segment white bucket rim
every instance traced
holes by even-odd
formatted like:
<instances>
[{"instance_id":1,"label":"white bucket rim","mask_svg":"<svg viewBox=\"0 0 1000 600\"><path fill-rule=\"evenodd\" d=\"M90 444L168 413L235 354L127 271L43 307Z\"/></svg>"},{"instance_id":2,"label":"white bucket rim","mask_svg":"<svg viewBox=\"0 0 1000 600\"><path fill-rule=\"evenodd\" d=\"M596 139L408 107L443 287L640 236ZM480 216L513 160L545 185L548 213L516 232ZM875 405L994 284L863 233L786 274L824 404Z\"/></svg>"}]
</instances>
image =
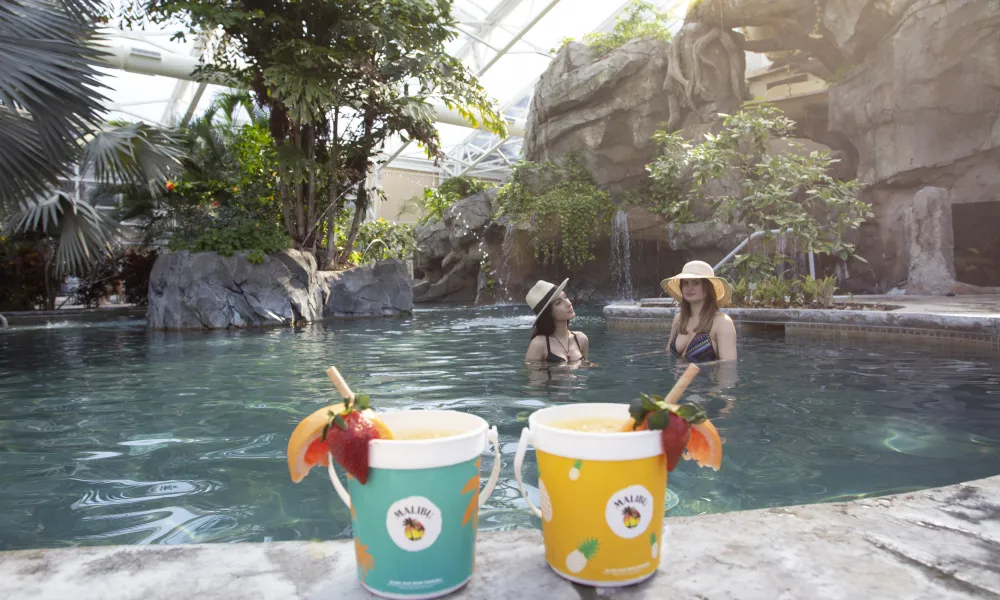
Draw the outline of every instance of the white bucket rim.
<instances>
[{"instance_id":1,"label":"white bucket rim","mask_svg":"<svg viewBox=\"0 0 1000 600\"><path fill-rule=\"evenodd\" d=\"M614 403L585 403L554 406L538 410L528 417L528 426L531 431L533 444L537 450L558 456L583 460L616 461L642 459L664 454L659 431L619 432L585 432L552 427L549 423L592 417L622 418L623 422L630 417L628 404Z\"/></svg>"},{"instance_id":2,"label":"white bucket rim","mask_svg":"<svg viewBox=\"0 0 1000 600\"><path fill-rule=\"evenodd\" d=\"M422 423L410 429L425 429L431 427L462 430L460 434L439 438L408 440L374 440L369 443L369 466L373 468L409 470L442 467L465 462L478 456L487 449L489 423L479 416L459 411L434 409L430 410L405 410L380 412L379 415L391 430L405 431L407 427L392 422Z\"/></svg>"}]
</instances>

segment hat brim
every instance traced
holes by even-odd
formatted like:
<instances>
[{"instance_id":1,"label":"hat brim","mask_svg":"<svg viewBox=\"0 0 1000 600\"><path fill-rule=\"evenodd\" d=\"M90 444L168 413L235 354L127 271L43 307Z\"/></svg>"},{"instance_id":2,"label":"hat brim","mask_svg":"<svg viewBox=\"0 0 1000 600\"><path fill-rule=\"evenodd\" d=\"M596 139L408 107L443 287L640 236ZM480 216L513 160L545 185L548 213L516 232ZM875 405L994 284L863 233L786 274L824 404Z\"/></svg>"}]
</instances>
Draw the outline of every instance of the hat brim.
<instances>
[{"instance_id":1,"label":"hat brim","mask_svg":"<svg viewBox=\"0 0 1000 600\"><path fill-rule=\"evenodd\" d=\"M535 317L533 321L533 326L537 321L538 319L545 310L556 300L558 296L564 289L568 283L569 279L567 278L558 286L557 286L547 302L542 307L538 312Z\"/></svg>"},{"instance_id":2,"label":"hat brim","mask_svg":"<svg viewBox=\"0 0 1000 600\"><path fill-rule=\"evenodd\" d=\"M693 274L680 274L673 277L665 279L661 281L661 288L679 303L683 301L683 296L680 286L683 279L705 279L711 281L715 292L716 301L719 307L728 305L731 302L732 292L730 284L724 279L715 276L709 277Z\"/></svg>"}]
</instances>

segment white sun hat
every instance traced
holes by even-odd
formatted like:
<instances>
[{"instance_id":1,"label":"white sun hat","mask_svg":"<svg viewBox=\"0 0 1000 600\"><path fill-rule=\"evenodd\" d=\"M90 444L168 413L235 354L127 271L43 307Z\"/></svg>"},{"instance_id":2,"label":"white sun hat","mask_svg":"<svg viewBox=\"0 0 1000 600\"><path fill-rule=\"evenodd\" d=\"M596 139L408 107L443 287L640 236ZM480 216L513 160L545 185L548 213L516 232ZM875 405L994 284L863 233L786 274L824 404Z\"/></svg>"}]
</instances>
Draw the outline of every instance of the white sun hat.
<instances>
[{"instance_id":1,"label":"white sun hat","mask_svg":"<svg viewBox=\"0 0 1000 600\"><path fill-rule=\"evenodd\" d=\"M535 323L543 311L558 297L559 293L563 291L569 281L567 277L559 286L543 280L539 280L526 295L526 303L531 308L535 315Z\"/></svg>"},{"instance_id":2,"label":"white sun hat","mask_svg":"<svg viewBox=\"0 0 1000 600\"><path fill-rule=\"evenodd\" d=\"M683 295L681 291L681 281L685 279L707 279L713 284L717 303L720 307L728 304L731 299L731 287L727 281L715 275L713 269L709 264L702 261L691 261L684 265L681 273L661 281L661 287L672 297L680 303L683 299Z\"/></svg>"}]
</instances>

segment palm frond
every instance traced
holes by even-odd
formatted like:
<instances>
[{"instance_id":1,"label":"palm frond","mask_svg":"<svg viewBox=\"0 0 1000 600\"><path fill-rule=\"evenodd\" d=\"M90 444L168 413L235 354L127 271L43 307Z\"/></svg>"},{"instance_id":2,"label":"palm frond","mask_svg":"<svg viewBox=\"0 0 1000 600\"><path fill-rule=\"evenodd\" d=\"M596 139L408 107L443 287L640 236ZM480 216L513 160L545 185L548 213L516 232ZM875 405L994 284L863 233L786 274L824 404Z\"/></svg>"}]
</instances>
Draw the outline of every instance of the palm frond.
<instances>
[{"instance_id":1,"label":"palm frond","mask_svg":"<svg viewBox=\"0 0 1000 600\"><path fill-rule=\"evenodd\" d=\"M95 133L84 146L81 167L84 172L92 172L95 179L102 185L146 185L150 193L157 194L163 189L162 183L167 180L172 172L180 170L184 153L175 137L168 132L143 124L130 124Z\"/></svg>"},{"instance_id":2,"label":"palm frond","mask_svg":"<svg viewBox=\"0 0 1000 600\"><path fill-rule=\"evenodd\" d=\"M11 205L41 193L56 183L79 153L78 139L90 130L101 114L104 99L94 66L100 53L87 45L96 37L92 22L82 17L92 6L91 0L69 0L69 5L43 0L0 0L0 144L0 203Z\"/></svg>"},{"instance_id":3,"label":"palm frond","mask_svg":"<svg viewBox=\"0 0 1000 600\"><path fill-rule=\"evenodd\" d=\"M119 224L87 202L79 202L62 192L56 192L45 199L25 203L15 228L15 232L36 233L58 238L58 245L55 256L55 269L58 276L69 274L85 274L91 265L112 252L119 232Z\"/></svg>"}]
</instances>

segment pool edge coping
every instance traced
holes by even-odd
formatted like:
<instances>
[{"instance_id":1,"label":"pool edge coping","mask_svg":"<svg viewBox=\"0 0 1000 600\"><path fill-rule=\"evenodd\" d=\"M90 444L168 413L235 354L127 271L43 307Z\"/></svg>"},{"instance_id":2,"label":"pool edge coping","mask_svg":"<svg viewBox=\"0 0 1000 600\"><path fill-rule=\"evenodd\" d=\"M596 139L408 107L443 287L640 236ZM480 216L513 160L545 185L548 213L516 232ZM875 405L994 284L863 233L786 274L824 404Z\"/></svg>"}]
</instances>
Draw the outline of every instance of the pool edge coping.
<instances>
[{"instance_id":1,"label":"pool edge coping","mask_svg":"<svg viewBox=\"0 0 1000 600\"><path fill-rule=\"evenodd\" d=\"M994 567L1000 555L1000 479L1000 475L954 485L843 502L791 506L667 519L662 538L666 544L659 573L651 581L615 593L625 598L668 597L759 598L815 596L816 589L833 589L842 597L968 598L1000 595L1000 576ZM134 546L99 546L0 552L0 574L12 599L51 598L73 592L76 598L167 600L185 596L219 598L336 598L342 600L369 598L357 581L351 540L334 541ZM544 598L552 600L581 597L580 588L558 577L545 564L539 530L480 533L477 543L477 568L471 584L448 598Z\"/></svg>"}]
</instances>

